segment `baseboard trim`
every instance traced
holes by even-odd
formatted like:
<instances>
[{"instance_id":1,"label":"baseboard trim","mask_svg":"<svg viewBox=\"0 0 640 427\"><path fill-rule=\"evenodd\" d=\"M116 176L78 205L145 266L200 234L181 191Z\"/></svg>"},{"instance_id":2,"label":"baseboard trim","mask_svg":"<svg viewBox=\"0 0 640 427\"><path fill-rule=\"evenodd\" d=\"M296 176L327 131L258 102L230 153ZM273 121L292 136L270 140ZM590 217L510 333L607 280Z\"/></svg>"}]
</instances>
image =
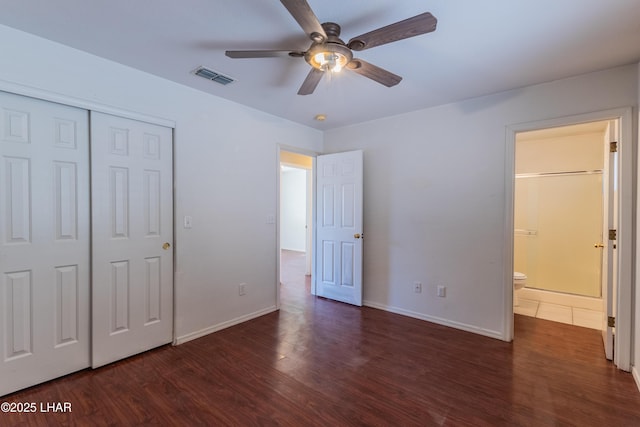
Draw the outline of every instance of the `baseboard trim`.
<instances>
[{"instance_id":1,"label":"baseboard trim","mask_svg":"<svg viewBox=\"0 0 640 427\"><path fill-rule=\"evenodd\" d=\"M420 313L392 306L385 305L370 301L363 301L363 305L370 307L406 316L457 329L485 336L503 341L506 341L501 332L478 327L464 323L452 321L434 316L427 315Z\"/></svg>"},{"instance_id":2,"label":"baseboard trim","mask_svg":"<svg viewBox=\"0 0 640 427\"><path fill-rule=\"evenodd\" d=\"M631 372L635 381L637 387L640 392L640 371L639 373L635 366L633 366L631 370Z\"/></svg>"},{"instance_id":3,"label":"baseboard trim","mask_svg":"<svg viewBox=\"0 0 640 427\"><path fill-rule=\"evenodd\" d=\"M174 340L173 345L179 345L187 342L207 335L227 328L265 315L277 311L276 305L245 315L214 325L178 337Z\"/></svg>"}]
</instances>

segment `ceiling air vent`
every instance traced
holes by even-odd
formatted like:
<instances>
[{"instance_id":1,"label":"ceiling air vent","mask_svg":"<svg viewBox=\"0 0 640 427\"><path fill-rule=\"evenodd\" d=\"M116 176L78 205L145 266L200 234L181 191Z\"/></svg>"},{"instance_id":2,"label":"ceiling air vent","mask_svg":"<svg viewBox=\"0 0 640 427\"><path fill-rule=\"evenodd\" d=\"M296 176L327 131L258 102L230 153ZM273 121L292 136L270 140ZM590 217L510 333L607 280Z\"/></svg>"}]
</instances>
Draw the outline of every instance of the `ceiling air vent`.
<instances>
[{"instance_id":1,"label":"ceiling air vent","mask_svg":"<svg viewBox=\"0 0 640 427\"><path fill-rule=\"evenodd\" d=\"M229 84L235 81L234 79L228 76L222 74L213 70L201 66L194 70L194 74L212 81L216 82L220 84L225 85Z\"/></svg>"}]
</instances>

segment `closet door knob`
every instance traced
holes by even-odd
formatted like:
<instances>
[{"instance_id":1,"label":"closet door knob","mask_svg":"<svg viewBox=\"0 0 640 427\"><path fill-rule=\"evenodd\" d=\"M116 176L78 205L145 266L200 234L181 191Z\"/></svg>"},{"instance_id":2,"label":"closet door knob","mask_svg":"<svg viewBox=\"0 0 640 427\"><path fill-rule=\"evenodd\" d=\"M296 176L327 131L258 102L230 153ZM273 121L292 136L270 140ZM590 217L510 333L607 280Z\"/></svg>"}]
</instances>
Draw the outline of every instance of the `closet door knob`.
<instances>
[{"instance_id":1,"label":"closet door knob","mask_svg":"<svg viewBox=\"0 0 640 427\"><path fill-rule=\"evenodd\" d=\"M171 247L170 243L166 242L162 245L162 247L165 251L166 250L170 248Z\"/></svg>"},{"instance_id":2,"label":"closet door knob","mask_svg":"<svg viewBox=\"0 0 640 427\"><path fill-rule=\"evenodd\" d=\"M594 248L604 248L604 245L601 243L596 243L595 245L594 243Z\"/></svg>"}]
</instances>

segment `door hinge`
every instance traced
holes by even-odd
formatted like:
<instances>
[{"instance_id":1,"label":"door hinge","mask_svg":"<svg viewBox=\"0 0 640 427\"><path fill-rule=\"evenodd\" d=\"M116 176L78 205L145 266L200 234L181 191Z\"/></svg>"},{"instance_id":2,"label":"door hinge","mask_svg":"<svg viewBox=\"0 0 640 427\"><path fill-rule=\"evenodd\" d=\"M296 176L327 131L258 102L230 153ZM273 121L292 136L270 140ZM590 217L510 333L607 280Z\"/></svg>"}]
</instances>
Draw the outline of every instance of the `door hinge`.
<instances>
[{"instance_id":1,"label":"door hinge","mask_svg":"<svg viewBox=\"0 0 640 427\"><path fill-rule=\"evenodd\" d=\"M613 153L617 152L618 150L618 142L616 141L612 142L610 142L610 152Z\"/></svg>"},{"instance_id":2,"label":"door hinge","mask_svg":"<svg viewBox=\"0 0 640 427\"><path fill-rule=\"evenodd\" d=\"M613 229L610 229L608 233L608 239L611 240L616 240L617 236L617 230Z\"/></svg>"},{"instance_id":3,"label":"door hinge","mask_svg":"<svg viewBox=\"0 0 640 427\"><path fill-rule=\"evenodd\" d=\"M615 317L609 316L608 315L607 322L607 326L610 327L615 327Z\"/></svg>"}]
</instances>

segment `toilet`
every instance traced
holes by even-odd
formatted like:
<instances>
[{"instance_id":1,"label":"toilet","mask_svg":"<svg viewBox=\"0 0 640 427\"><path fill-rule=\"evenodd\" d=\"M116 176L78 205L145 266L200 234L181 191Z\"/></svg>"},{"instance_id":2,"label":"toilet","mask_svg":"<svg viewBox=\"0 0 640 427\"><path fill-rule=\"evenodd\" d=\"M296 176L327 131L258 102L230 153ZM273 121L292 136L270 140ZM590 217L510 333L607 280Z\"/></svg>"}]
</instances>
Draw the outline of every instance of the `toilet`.
<instances>
[{"instance_id":1,"label":"toilet","mask_svg":"<svg viewBox=\"0 0 640 427\"><path fill-rule=\"evenodd\" d=\"M514 304L515 306L519 305L518 297L516 291L521 289L525 287L526 283L527 277L524 273L518 272L514 272L513 276L514 294L513 298Z\"/></svg>"}]
</instances>

